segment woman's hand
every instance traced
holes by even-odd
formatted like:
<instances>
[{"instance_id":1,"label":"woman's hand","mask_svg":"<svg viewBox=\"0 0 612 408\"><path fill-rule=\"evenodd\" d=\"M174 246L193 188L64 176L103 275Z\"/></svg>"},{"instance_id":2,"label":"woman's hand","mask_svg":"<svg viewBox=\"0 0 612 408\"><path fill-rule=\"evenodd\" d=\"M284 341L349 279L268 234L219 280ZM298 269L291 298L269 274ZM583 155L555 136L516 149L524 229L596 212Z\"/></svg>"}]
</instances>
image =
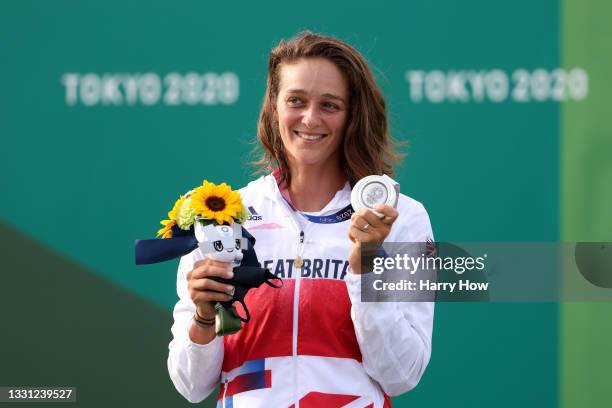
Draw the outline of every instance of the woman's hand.
<instances>
[{"instance_id":1,"label":"woman's hand","mask_svg":"<svg viewBox=\"0 0 612 408\"><path fill-rule=\"evenodd\" d=\"M215 311L214 306L216 302L228 301L232 298L234 291L234 286L217 282L211 279L206 279L209 277L217 277L229 279L233 277L232 267L230 263L217 261L210 259L195 262L193 270L187 274L187 285L189 294L193 302L196 306L198 315L203 318L208 319L215 319Z\"/></svg>"},{"instance_id":2,"label":"woman's hand","mask_svg":"<svg viewBox=\"0 0 612 408\"><path fill-rule=\"evenodd\" d=\"M385 217L381 218L368 209L361 209L352 215L351 220L351 225L348 232L349 238L353 243L349 251L348 259L350 267L350 271L355 274L361 274L361 243L369 243L381 245L388 235L391 229L392 225L398 217L398 213L396 209L388 205L378 204L373 208Z\"/></svg>"}]
</instances>

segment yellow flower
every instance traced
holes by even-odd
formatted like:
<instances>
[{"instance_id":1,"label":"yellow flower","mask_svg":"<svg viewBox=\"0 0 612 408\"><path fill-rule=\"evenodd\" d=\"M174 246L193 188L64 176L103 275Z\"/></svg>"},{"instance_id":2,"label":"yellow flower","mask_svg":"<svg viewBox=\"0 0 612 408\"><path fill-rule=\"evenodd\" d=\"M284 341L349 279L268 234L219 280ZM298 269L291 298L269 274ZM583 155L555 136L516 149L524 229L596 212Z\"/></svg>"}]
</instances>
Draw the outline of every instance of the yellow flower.
<instances>
[{"instance_id":1,"label":"yellow flower","mask_svg":"<svg viewBox=\"0 0 612 408\"><path fill-rule=\"evenodd\" d=\"M176 223L178 212L181 206L185 199L185 196L181 196L175 203L172 209L168 214L169 219L160 221L160 222L164 227L157 231L157 236L161 236L163 238L172 238L172 233L171 229Z\"/></svg>"},{"instance_id":2,"label":"yellow flower","mask_svg":"<svg viewBox=\"0 0 612 408\"><path fill-rule=\"evenodd\" d=\"M165 226L157 231L157 236L161 236L163 238L171 238L172 236L172 227L177 224L175 220L163 220L159 223Z\"/></svg>"},{"instance_id":3,"label":"yellow flower","mask_svg":"<svg viewBox=\"0 0 612 408\"><path fill-rule=\"evenodd\" d=\"M191 205L195 211L195 214L207 219L213 220L220 224L226 223L232 224L235 218L243 211L243 207L240 195L238 192L231 190L231 187L224 183L216 185L205 180L202 186L195 189L191 196Z\"/></svg>"}]
</instances>

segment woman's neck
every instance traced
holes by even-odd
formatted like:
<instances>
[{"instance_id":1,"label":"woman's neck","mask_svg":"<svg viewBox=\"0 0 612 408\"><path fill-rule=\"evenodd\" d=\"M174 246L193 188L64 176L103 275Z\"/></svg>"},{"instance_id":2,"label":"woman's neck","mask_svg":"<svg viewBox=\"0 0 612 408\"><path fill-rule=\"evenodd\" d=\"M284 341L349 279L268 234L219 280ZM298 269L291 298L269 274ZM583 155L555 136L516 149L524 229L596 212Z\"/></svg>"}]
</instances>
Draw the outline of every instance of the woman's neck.
<instances>
[{"instance_id":1,"label":"woman's neck","mask_svg":"<svg viewBox=\"0 0 612 408\"><path fill-rule=\"evenodd\" d=\"M330 167L295 166L291 168L291 184L288 189L291 199L293 205L297 210L309 212L319 211L325 207L346 182L346 178L339 166Z\"/></svg>"}]
</instances>

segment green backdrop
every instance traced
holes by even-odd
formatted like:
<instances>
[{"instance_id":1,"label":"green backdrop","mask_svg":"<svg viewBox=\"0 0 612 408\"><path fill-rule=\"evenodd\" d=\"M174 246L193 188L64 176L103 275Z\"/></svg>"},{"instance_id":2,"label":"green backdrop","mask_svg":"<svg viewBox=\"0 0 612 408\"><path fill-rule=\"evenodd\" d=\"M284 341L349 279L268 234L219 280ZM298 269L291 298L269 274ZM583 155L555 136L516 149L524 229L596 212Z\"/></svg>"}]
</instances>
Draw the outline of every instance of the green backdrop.
<instances>
[{"instance_id":1,"label":"green backdrop","mask_svg":"<svg viewBox=\"0 0 612 408\"><path fill-rule=\"evenodd\" d=\"M3 262L0 295L2 323L0 385L77 385L79 406L187 406L171 385L165 366L175 292L176 262L139 268L133 265L133 239L152 237L177 195L206 179L241 186L254 177L251 161L258 112L265 84L267 53L278 41L306 28L336 35L354 45L369 59L387 98L394 137L409 142L408 157L397 173L403 192L425 203L438 241L538 241L611 240L612 130L607 99L612 89L610 51L612 9L604 0L424 2L382 3L329 2L289 3L121 2L112 0L104 2L3 1L0 16L0 150L0 239ZM612 334L608 304L509 303L505 304L437 304L431 364L417 389L393 400L396 406L543 407L600 407L612 404L612 394L605 383L612 362L606 353Z\"/></svg>"}]
</instances>

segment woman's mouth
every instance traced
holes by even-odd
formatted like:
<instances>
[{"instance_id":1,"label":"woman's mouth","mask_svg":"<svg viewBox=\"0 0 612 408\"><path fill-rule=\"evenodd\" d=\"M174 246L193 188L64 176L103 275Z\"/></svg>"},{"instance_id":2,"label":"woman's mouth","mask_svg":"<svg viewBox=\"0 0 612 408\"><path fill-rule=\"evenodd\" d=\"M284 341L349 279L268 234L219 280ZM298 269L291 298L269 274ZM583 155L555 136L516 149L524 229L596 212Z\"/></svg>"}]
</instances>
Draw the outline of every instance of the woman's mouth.
<instances>
[{"instance_id":1,"label":"woman's mouth","mask_svg":"<svg viewBox=\"0 0 612 408\"><path fill-rule=\"evenodd\" d=\"M294 131L295 134L302 139L309 141L315 141L319 140L323 138L328 135L325 133L318 133L304 132Z\"/></svg>"}]
</instances>

